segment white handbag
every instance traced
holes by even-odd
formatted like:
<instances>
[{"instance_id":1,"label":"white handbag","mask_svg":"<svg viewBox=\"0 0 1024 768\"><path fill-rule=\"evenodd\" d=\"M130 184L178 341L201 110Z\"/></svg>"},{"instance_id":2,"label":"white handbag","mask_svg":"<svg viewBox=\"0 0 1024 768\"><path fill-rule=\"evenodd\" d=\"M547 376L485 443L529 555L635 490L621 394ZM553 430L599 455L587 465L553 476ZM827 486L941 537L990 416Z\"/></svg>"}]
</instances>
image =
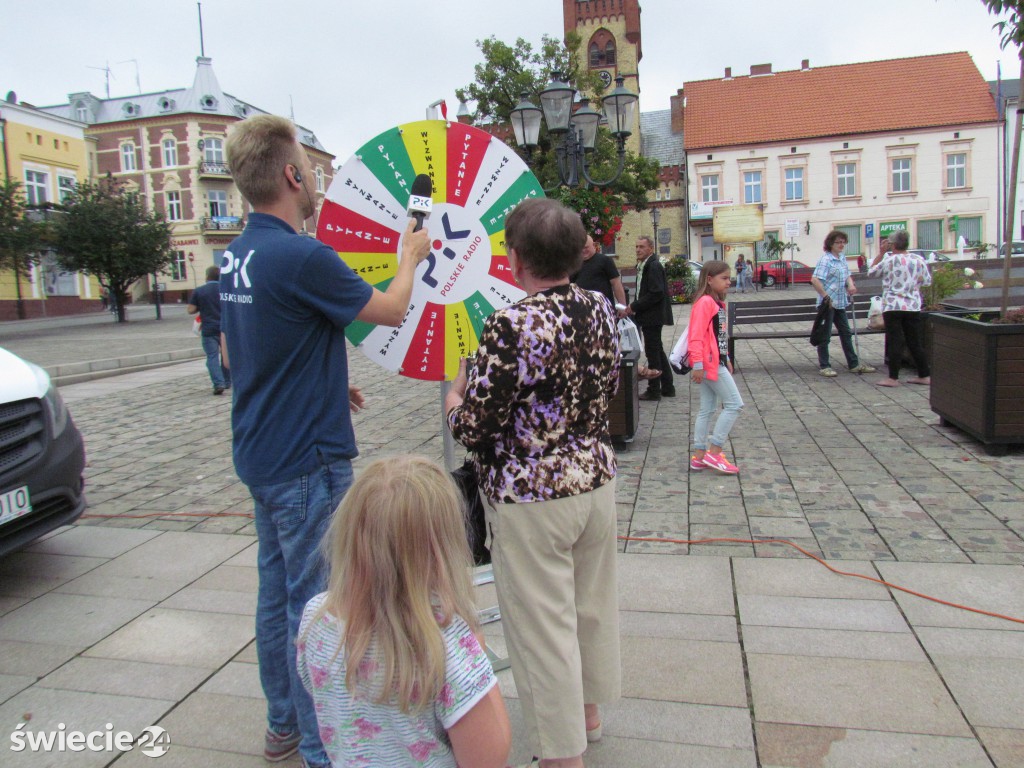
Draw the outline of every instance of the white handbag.
<instances>
[{"instance_id":1,"label":"white handbag","mask_svg":"<svg viewBox=\"0 0 1024 768\"><path fill-rule=\"evenodd\" d=\"M673 371L680 375L686 375L692 368L689 363L688 346L688 325L683 331L680 337L675 344L669 357L669 360Z\"/></svg>"},{"instance_id":2,"label":"white handbag","mask_svg":"<svg viewBox=\"0 0 1024 768\"><path fill-rule=\"evenodd\" d=\"M884 318L882 310L882 300L880 296L871 296L867 320L867 325L869 329L881 330L884 329Z\"/></svg>"},{"instance_id":3,"label":"white handbag","mask_svg":"<svg viewBox=\"0 0 1024 768\"><path fill-rule=\"evenodd\" d=\"M642 343L639 330L633 321L628 318L622 318L618 320L618 328L620 339L620 350L624 353L628 353L642 351Z\"/></svg>"}]
</instances>

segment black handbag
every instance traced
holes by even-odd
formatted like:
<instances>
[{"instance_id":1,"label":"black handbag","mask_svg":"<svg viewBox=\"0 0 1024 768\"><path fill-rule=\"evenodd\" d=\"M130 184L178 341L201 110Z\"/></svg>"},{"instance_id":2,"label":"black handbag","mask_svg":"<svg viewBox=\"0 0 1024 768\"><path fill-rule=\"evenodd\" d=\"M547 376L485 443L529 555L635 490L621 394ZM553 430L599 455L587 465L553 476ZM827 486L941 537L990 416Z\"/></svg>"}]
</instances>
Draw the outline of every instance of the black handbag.
<instances>
[{"instance_id":1,"label":"black handbag","mask_svg":"<svg viewBox=\"0 0 1024 768\"><path fill-rule=\"evenodd\" d=\"M491 556L489 550L486 546L486 527L484 507L479 492L479 483L473 459L467 459L462 466L451 473L453 479L460 490L465 501L466 513L465 523L468 541L475 566L491 564Z\"/></svg>"},{"instance_id":2,"label":"black handbag","mask_svg":"<svg viewBox=\"0 0 1024 768\"><path fill-rule=\"evenodd\" d=\"M829 310L831 305L830 300L826 297L822 301L818 308L817 312L810 335L809 341L812 346L818 346L824 343L827 337L829 328Z\"/></svg>"}]
</instances>

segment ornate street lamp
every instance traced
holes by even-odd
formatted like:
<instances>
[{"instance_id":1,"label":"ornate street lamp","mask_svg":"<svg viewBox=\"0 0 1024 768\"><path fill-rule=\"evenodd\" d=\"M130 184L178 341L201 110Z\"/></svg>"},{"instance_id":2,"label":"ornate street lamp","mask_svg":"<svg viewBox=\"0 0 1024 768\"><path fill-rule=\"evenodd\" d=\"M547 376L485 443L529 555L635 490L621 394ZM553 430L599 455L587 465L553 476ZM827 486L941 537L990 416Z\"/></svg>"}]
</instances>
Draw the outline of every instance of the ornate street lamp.
<instances>
[{"instance_id":1,"label":"ornate street lamp","mask_svg":"<svg viewBox=\"0 0 1024 768\"><path fill-rule=\"evenodd\" d=\"M624 170L625 142L630 134L639 97L623 87L624 77L616 77L616 88L602 99L603 116L617 144L618 166L613 176L607 180L597 181L589 175L590 158L595 146L597 131L602 115L590 107L589 99L580 99L580 108L573 112L572 108L577 92L562 76L561 72L554 72L551 81L540 94L541 108L531 104L524 92L519 104L511 111L511 120L517 144L525 149L527 163L531 164L532 152L537 148L542 115L550 133L556 138L555 152L559 183L544 191L549 192L561 185L577 187L584 183L589 186L605 187L615 182Z\"/></svg>"}]
</instances>

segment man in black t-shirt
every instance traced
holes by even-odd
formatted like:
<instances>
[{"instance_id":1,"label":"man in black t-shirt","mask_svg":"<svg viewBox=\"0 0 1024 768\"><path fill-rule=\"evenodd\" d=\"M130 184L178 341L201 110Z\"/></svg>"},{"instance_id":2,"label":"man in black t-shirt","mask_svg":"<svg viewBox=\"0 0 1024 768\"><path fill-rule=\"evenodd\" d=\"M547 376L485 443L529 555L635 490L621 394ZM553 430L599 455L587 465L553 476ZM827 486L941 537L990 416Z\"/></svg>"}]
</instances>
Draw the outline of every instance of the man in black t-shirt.
<instances>
[{"instance_id":1,"label":"man in black t-shirt","mask_svg":"<svg viewBox=\"0 0 1024 768\"><path fill-rule=\"evenodd\" d=\"M604 254L598 254L592 237L588 235L582 254L583 261L580 270L569 279L583 289L601 293L613 304L622 305L626 304L624 291L619 272L612 258Z\"/></svg>"}]
</instances>

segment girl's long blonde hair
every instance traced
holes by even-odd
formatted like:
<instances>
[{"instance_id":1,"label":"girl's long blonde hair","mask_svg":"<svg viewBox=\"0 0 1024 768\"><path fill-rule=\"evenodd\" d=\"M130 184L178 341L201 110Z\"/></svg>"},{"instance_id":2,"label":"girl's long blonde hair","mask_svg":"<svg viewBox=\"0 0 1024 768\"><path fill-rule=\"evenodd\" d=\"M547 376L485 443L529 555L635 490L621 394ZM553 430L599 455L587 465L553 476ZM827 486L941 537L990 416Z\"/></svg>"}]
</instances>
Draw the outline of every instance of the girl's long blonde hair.
<instances>
[{"instance_id":1,"label":"girl's long blonde hair","mask_svg":"<svg viewBox=\"0 0 1024 768\"><path fill-rule=\"evenodd\" d=\"M371 695L377 703L395 702L402 713L420 711L431 705L444 684L446 655L439 626L446 627L457 614L475 631L479 629L473 597L463 498L449 475L428 459L409 455L380 459L367 466L346 494L333 519L322 546L330 567L327 596L322 608L345 623L342 639L348 691ZM371 658L383 664L373 673Z\"/></svg>"},{"instance_id":2,"label":"girl's long blonde hair","mask_svg":"<svg viewBox=\"0 0 1024 768\"><path fill-rule=\"evenodd\" d=\"M693 300L694 304L700 298L705 295L710 295L719 301L723 300L721 296L714 295L708 284L709 277L710 278L731 270L730 266L727 262L719 260L704 262L698 279L698 283L695 295Z\"/></svg>"}]
</instances>

